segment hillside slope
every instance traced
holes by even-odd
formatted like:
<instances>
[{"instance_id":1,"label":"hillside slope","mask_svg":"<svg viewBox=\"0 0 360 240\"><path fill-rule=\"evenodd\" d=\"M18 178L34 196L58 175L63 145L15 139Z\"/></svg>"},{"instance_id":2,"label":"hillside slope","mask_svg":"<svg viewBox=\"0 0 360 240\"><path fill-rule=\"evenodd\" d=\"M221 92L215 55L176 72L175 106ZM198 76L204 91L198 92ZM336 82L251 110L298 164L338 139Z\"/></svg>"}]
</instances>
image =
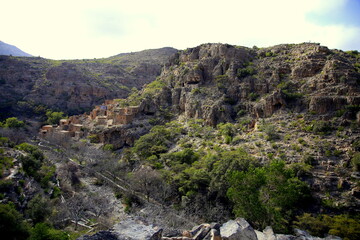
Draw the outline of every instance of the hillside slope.
<instances>
[{"instance_id":1,"label":"hillside slope","mask_svg":"<svg viewBox=\"0 0 360 240\"><path fill-rule=\"evenodd\" d=\"M47 108L58 110L73 114L83 112L88 110L106 99L117 98L124 98L129 94L132 88L141 88L143 85L152 81L159 75L164 64L171 55L178 51L170 47L161 49L147 50L141 52L124 54L104 59L59 61L40 58L26 58L6 56L0 56L0 105L1 113L6 114L2 118L13 115L17 116L27 114L38 114L42 109Z\"/></svg>"},{"instance_id":2,"label":"hillside slope","mask_svg":"<svg viewBox=\"0 0 360 240\"><path fill-rule=\"evenodd\" d=\"M276 229L287 232L296 222L296 216L305 221L307 213L337 215L339 219L346 219L345 214L357 218L360 204L359 174L360 74L360 55L357 51L346 52L332 50L314 43L298 44L287 44L261 49L240 47L222 44L206 44L180 52L172 58L158 79L149 84L141 91L132 93L127 100L104 104L109 110L92 117L83 115L79 118L88 140L105 147L123 148L123 164L139 185L138 189L153 198L181 209L188 215L211 221L222 221L235 215L244 217L260 229L270 224ZM136 112L127 122L115 123L116 114L136 108ZM148 187L141 187L141 183L151 181L140 176L153 177L161 191ZM122 179L123 172L115 170L114 164L109 170Z\"/></svg>"},{"instance_id":3,"label":"hillside slope","mask_svg":"<svg viewBox=\"0 0 360 240\"><path fill-rule=\"evenodd\" d=\"M1 41L0 42L0 55L6 55L26 57L30 57L33 56L29 54L24 52L15 46L5 43Z\"/></svg>"}]
</instances>

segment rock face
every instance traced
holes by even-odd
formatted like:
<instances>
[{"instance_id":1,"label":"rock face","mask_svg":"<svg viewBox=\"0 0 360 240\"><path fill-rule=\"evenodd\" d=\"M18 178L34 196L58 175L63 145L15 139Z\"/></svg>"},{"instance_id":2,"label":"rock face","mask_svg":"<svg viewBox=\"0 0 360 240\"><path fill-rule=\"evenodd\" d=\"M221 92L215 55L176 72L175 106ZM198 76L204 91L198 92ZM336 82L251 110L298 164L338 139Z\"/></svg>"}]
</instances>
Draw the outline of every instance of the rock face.
<instances>
[{"instance_id":1,"label":"rock face","mask_svg":"<svg viewBox=\"0 0 360 240\"><path fill-rule=\"evenodd\" d=\"M60 110L72 114L82 113L90 109L95 105L100 103L107 99L120 98L125 98L133 87L139 89L145 84L154 80L160 73L163 65L171 55L178 51L170 47L133 53L123 54L105 59L57 61L39 58L25 58L4 56L0 56L0 108L2 113L8 113L7 116L29 113L36 113L39 109L38 105L43 105L49 108Z\"/></svg>"},{"instance_id":2,"label":"rock face","mask_svg":"<svg viewBox=\"0 0 360 240\"><path fill-rule=\"evenodd\" d=\"M349 54L336 50L332 50L314 43L295 44L282 45L261 49L252 49L221 44L206 44L180 52L172 58L171 62L163 72L160 78L166 85L156 97L148 100L147 106L162 108L169 108L173 112L188 118L201 118L206 120L208 124L215 125L220 122L233 121L241 111L249 113L255 118L271 117L275 112L288 110L297 112L310 111L325 115L333 116L336 111L343 110L346 106L359 105L359 82L360 76L357 59Z\"/></svg>"}]
</instances>

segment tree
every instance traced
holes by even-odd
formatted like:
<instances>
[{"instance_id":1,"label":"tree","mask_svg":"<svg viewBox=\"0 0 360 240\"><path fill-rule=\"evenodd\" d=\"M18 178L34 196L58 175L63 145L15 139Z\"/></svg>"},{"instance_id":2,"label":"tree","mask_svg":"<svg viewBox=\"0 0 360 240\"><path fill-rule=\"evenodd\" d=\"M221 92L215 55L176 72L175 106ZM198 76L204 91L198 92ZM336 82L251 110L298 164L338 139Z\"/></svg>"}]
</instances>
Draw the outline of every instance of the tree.
<instances>
[{"instance_id":1,"label":"tree","mask_svg":"<svg viewBox=\"0 0 360 240\"><path fill-rule=\"evenodd\" d=\"M77 163L69 162L67 164L60 167L59 170L59 176L60 176L62 180L68 181L72 186L76 186L80 184L81 183L80 178L80 174L78 166L75 164Z\"/></svg>"},{"instance_id":2,"label":"tree","mask_svg":"<svg viewBox=\"0 0 360 240\"><path fill-rule=\"evenodd\" d=\"M67 240L69 239L69 235L65 232L60 230L57 230L53 228L48 224L44 223L37 223L34 228L31 229L31 233L29 239L27 240Z\"/></svg>"},{"instance_id":3,"label":"tree","mask_svg":"<svg viewBox=\"0 0 360 240\"><path fill-rule=\"evenodd\" d=\"M89 206L90 210L94 213L96 218L99 218L100 216L108 214L112 209L109 199L103 196L99 195L93 195L89 200Z\"/></svg>"},{"instance_id":4,"label":"tree","mask_svg":"<svg viewBox=\"0 0 360 240\"><path fill-rule=\"evenodd\" d=\"M247 171L236 171L231 174L229 180L231 186L228 190L227 194L229 198L234 204L234 210L235 215L243 217L257 226L266 226L266 222L264 218L266 215L266 210L260 200L260 193L259 188L265 184L266 180L265 174L265 170L261 168L252 168Z\"/></svg>"},{"instance_id":5,"label":"tree","mask_svg":"<svg viewBox=\"0 0 360 240\"><path fill-rule=\"evenodd\" d=\"M50 216L51 212L51 208L48 200L44 199L40 194L38 194L30 200L27 206L26 213L28 217L32 219L34 223L38 223L43 222Z\"/></svg>"},{"instance_id":6,"label":"tree","mask_svg":"<svg viewBox=\"0 0 360 240\"><path fill-rule=\"evenodd\" d=\"M149 201L151 196L152 195L157 191L157 187L161 181L161 178L157 171L152 169L148 167L143 166L139 171L134 172L132 176L131 177L131 181L133 185L133 186L136 190L141 192L145 194L147 201Z\"/></svg>"},{"instance_id":7,"label":"tree","mask_svg":"<svg viewBox=\"0 0 360 240\"><path fill-rule=\"evenodd\" d=\"M10 128L20 128L25 126L25 123L24 122L19 120L15 117L10 117L12 118L7 118L5 121L4 126Z\"/></svg>"},{"instance_id":8,"label":"tree","mask_svg":"<svg viewBox=\"0 0 360 240\"><path fill-rule=\"evenodd\" d=\"M17 240L26 240L29 234L29 227L25 221L23 220L23 216L17 211L12 203L8 203L10 204L0 204L0 229L1 237L2 239Z\"/></svg>"},{"instance_id":9,"label":"tree","mask_svg":"<svg viewBox=\"0 0 360 240\"><path fill-rule=\"evenodd\" d=\"M46 112L47 119L47 123L50 124L58 124L61 119L65 118L64 113L62 112L54 112L49 110L49 111Z\"/></svg>"},{"instance_id":10,"label":"tree","mask_svg":"<svg viewBox=\"0 0 360 240\"><path fill-rule=\"evenodd\" d=\"M285 162L280 160L274 160L267 166L256 168L251 168L247 171L236 171L231 174L229 179L230 185L227 195L234 204L234 211L235 215L243 217L252 222L258 227L263 228L270 225L278 231L287 231L289 226L288 221L294 217L294 213L297 207L301 207L302 203L306 203L306 199L308 195L309 190L307 185L296 177L292 168L286 168Z\"/></svg>"},{"instance_id":11,"label":"tree","mask_svg":"<svg viewBox=\"0 0 360 240\"><path fill-rule=\"evenodd\" d=\"M82 217L83 218L85 216L85 212L88 208L89 210L89 203L88 198L84 195L80 194L76 193L78 194L74 194L74 196L66 200L66 205L68 216L74 221L75 225L75 230L77 230L78 224Z\"/></svg>"}]
</instances>

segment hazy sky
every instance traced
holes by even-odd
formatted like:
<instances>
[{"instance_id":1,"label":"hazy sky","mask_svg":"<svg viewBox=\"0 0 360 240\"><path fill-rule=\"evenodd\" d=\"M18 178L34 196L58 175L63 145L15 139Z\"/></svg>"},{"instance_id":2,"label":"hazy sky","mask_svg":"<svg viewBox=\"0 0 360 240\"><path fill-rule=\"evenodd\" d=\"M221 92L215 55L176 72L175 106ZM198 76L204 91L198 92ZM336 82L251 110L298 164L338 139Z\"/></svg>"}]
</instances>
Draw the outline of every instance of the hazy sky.
<instances>
[{"instance_id":1,"label":"hazy sky","mask_svg":"<svg viewBox=\"0 0 360 240\"><path fill-rule=\"evenodd\" d=\"M360 0L177 0L35 0L0 0L0 40L18 47L24 51L36 56L55 59L96 58L112 56L121 53L169 46L179 49L183 49L196 46L203 43L226 43L251 47L255 45L259 47L266 47L283 43L318 42L330 48L336 48L344 50L360 50Z\"/></svg>"}]
</instances>

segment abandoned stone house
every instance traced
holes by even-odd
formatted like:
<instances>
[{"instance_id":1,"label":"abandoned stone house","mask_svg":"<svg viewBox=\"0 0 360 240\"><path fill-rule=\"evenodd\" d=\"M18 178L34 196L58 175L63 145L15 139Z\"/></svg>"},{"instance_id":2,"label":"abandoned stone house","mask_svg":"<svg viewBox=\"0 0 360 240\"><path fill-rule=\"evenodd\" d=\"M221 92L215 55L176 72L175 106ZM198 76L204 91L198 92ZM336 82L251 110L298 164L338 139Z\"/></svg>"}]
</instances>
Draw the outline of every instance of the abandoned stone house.
<instances>
[{"instance_id":1,"label":"abandoned stone house","mask_svg":"<svg viewBox=\"0 0 360 240\"><path fill-rule=\"evenodd\" d=\"M132 122L135 116L139 110L139 106L132 106L121 108L116 107L116 101L112 100L106 100L104 104L97 106L91 111L89 115L80 115L72 116L67 119L62 119L59 121L59 125L55 126L51 125L47 125L43 126L40 130L40 136L45 137L49 136L63 139L64 138L70 137L78 139L82 137L83 133L82 129L84 124L89 120L94 121L96 125L103 125L107 126L128 124Z\"/></svg>"},{"instance_id":2,"label":"abandoned stone house","mask_svg":"<svg viewBox=\"0 0 360 240\"><path fill-rule=\"evenodd\" d=\"M109 100L105 101L104 105L96 106L90 114L90 119L96 121L96 125L115 125L128 124L132 122L135 116L138 112L139 108L138 106L132 106L121 108L116 107L115 102L114 100Z\"/></svg>"},{"instance_id":3,"label":"abandoned stone house","mask_svg":"<svg viewBox=\"0 0 360 240\"><path fill-rule=\"evenodd\" d=\"M83 125L79 123L81 122L79 116L72 116L68 119L61 119L58 126L48 125L43 126L40 131L40 136L43 137L52 137L60 139L64 139L70 137L79 138L83 136L83 132L81 131L83 126Z\"/></svg>"}]
</instances>

